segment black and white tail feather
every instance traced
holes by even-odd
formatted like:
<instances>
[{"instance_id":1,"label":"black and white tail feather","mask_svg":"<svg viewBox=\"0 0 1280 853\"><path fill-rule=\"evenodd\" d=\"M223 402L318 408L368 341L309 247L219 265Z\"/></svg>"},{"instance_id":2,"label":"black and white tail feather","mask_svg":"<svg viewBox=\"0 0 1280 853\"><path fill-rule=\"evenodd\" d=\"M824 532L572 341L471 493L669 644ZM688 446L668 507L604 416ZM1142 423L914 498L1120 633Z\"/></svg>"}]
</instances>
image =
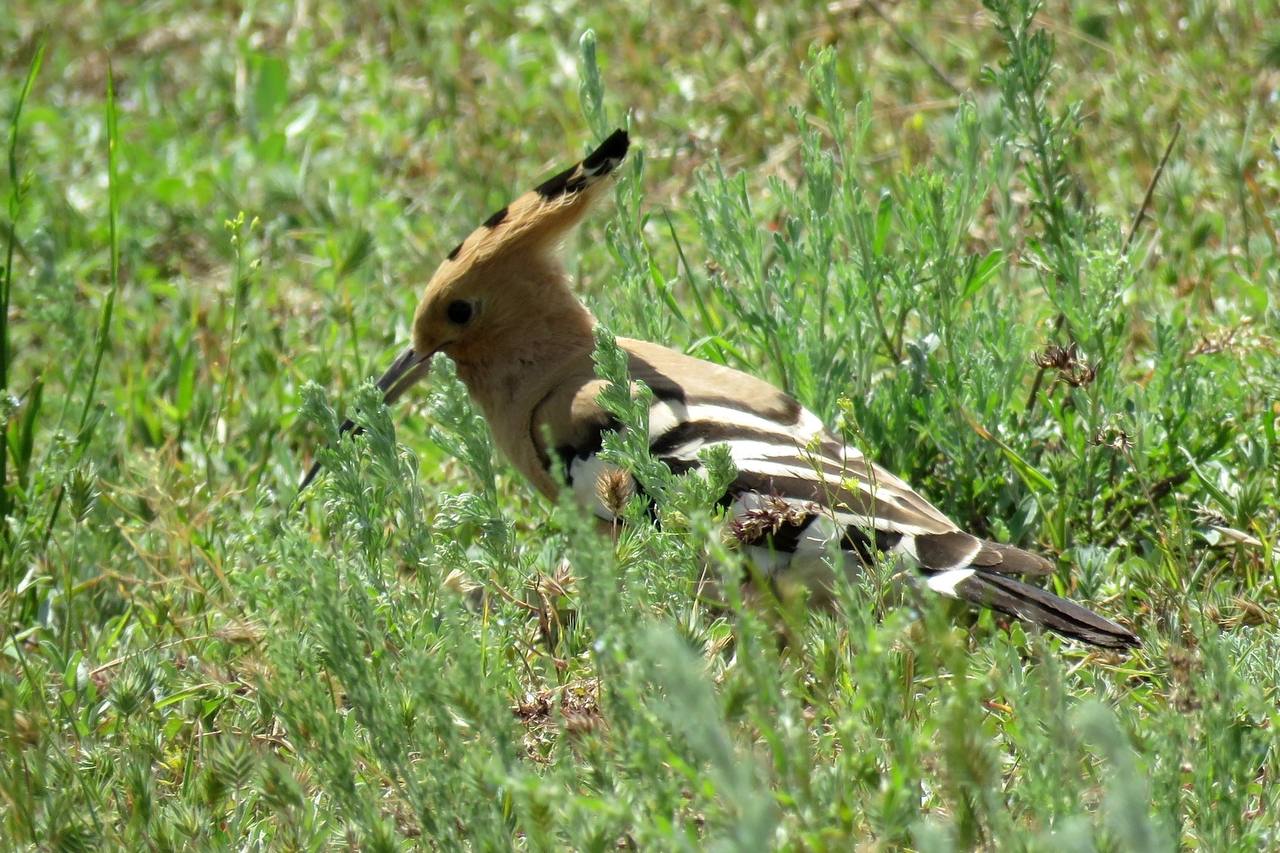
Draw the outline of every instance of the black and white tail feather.
<instances>
[{"instance_id":1,"label":"black and white tail feather","mask_svg":"<svg viewBox=\"0 0 1280 853\"><path fill-rule=\"evenodd\" d=\"M825 564L835 554L867 564L877 552L898 557L916 569L922 586L937 594L987 607L1074 639L1104 648L1121 649L1139 645L1135 635L1086 608L1012 577L1049 575L1054 567L1048 560L1012 546L986 541L964 532L900 479L870 462L856 449L835 438L817 417L792 401L782 420L778 411L752 411L725 399L691 398L682 388L671 394L670 375L656 376L643 360L633 359L633 375L669 392L654 401L649 422L651 452L677 472L699 469L698 451L714 444L726 445L739 473L724 498L734 535L770 580L810 574L814 564ZM600 445L597 437L590 449L565 458L567 478L580 500L591 503L602 518L613 517L596 495L596 481L608 468L596 455Z\"/></svg>"}]
</instances>

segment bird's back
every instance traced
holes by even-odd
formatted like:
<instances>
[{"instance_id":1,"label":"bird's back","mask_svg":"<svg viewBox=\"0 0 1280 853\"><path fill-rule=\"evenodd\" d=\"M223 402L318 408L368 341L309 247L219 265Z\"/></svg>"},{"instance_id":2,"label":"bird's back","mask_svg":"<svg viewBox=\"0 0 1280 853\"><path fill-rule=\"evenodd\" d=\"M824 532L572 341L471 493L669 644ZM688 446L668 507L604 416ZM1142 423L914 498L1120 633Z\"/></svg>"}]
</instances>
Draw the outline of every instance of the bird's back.
<instances>
[{"instance_id":1,"label":"bird's back","mask_svg":"<svg viewBox=\"0 0 1280 853\"><path fill-rule=\"evenodd\" d=\"M621 338L617 341L629 356L631 377L651 388L654 397L649 416L649 444L652 454L678 473L700 469L699 451L714 444L726 446L739 472L724 499L737 513L759 521L740 530L742 545L779 551L810 550L836 545L868 557L871 549L904 551L915 557L917 540L928 539L924 557L941 569L965 562L979 550L977 540L967 535L899 478L870 462L858 449L835 437L822 421L793 398L768 383L739 370L701 360L652 343ZM606 467L598 457L603 433L619 425L596 401L604 385L587 359L535 408L531 422L542 465L549 468L562 463L567 483L603 517L612 513L595 500L595 480ZM750 530L770 526L764 517L770 506L786 517L764 535L751 537ZM1045 561L1037 559L1021 571L1046 568Z\"/></svg>"}]
</instances>

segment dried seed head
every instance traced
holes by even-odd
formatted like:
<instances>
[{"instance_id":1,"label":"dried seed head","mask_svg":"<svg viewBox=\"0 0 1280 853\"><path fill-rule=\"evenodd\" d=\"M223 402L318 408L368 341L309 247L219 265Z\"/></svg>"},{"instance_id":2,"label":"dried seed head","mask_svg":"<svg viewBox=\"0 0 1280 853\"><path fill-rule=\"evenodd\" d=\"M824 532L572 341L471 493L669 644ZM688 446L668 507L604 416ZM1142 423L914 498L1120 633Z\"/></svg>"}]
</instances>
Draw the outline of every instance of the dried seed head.
<instances>
[{"instance_id":1,"label":"dried seed head","mask_svg":"<svg viewBox=\"0 0 1280 853\"><path fill-rule=\"evenodd\" d=\"M820 511L820 507L812 503L792 503L777 495L762 496L760 506L745 511L734 518L728 528L729 539L745 544L755 544L778 533L785 526L801 526L814 514Z\"/></svg>"},{"instance_id":2,"label":"dried seed head","mask_svg":"<svg viewBox=\"0 0 1280 853\"><path fill-rule=\"evenodd\" d=\"M552 575L539 574L535 583L535 588L539 595L552 600L570 595L576 584L576 578L573 573L571 563L566 559L561 559Z\"/></svg>"},{"instance_id":3,"label":"dried seed head","mask_svg":"<svg viewBox=\"0 0 1280 853\"><path fill-rule=\"evenodd\" d=\"M1202 335L1200 340L1187 355L1191 357L1210 355L1240 349L1249 349L1259 343L1257 334L1250 334L1253 318L1245 318L1237 325L1216 330L1208 334Z\"/></svg>"},{"instance_id":4,"label":"dried seed head","mask_svg":"<svg viewBox=\"0 0 1280 853\"><path fill-rule=\"evenodd\" d=\"M1126 431L1119 427L1112 425L1108 425L1101 428L1094 434L1092 442L1095 446L1106 446L1112 449L1126 454L1130 452L1133 446L1133 440Z\"/></svg>"},{"instance_id":5,"label":"dried seed head","mask_svg":"<svg viewBox=\"0 0 1280 853\"><path fill-rule=\"evenodd\" d=\"M477 610L482 609L485 603L486 593L483 585L475 581L460 570L454 569L444 578L443 587L447 590L462 597L467 606Z\"/></svg>"},{"instance_id":6,"label":"dried seed head","mask_svg":"<svg viewBox=\"0 0 1280 853\"><path fill-rule=\"evenodd\" d=\"M1043 370L1053 369L1057 372L1059 380L1065 382L1073 387L1083 387L1089 385L1096 379L1097 367L1081 357L1076 343L1072 342L1066 348L1052 343L1033 356L1034 363Z\"/></svg>"},{"instance_id":7,"label":"dried seed head","mask_svg":"<svg viewBox=\"0 0 1280 853\"><path fill-rule=\"evenodd\" d=\"M596 483L596 493L603 506L614 516L620 516L629 500L635 493L635 483L631 475L619 468L607 468L598 477Z\"/></svg>"},{"instance_id":8,"label":"dried seed head","mask_svg":"<svg viewBox=\"0 0 1280 853\"><path fill-rule=\"evenodd\" d=\"M447 575L442 584L445 589L457 594L467 595L477 589L480 585L467 576L465 573L458 569L454 569Z\"/></svg>"},{"instance_id":9,"label":"dried seed head","mask_svg":"<svg viewBox=\"0 0 1280 853\"><path fill-rule=\"evenodd\" d=\"M214 634L218 639L233 643L255 643L263 638L265 631L261 623L253 620L232 620L227 624L215 630Z\"/></svg>"}]
</instances>

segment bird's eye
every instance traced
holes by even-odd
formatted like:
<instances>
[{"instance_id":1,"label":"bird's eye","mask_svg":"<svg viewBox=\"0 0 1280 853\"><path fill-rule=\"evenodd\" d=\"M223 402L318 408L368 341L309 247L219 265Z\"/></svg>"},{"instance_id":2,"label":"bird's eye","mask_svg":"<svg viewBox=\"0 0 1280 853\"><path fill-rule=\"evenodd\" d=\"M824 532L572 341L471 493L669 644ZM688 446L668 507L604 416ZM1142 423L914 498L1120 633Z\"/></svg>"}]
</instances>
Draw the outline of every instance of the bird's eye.
<instances>
[{"instance_id":1,"label":"bird's eye","mask_svg":"<svg viewBox=\"0 0 1280 853\"><path fill-rule=\"evenodd\" d=\"M452 323L458 325L464 325L470 320L473 314L473 307L471 303L464 300L454 300L447 306L446 313L447 319Z\"/></svg>"}]
</instances>

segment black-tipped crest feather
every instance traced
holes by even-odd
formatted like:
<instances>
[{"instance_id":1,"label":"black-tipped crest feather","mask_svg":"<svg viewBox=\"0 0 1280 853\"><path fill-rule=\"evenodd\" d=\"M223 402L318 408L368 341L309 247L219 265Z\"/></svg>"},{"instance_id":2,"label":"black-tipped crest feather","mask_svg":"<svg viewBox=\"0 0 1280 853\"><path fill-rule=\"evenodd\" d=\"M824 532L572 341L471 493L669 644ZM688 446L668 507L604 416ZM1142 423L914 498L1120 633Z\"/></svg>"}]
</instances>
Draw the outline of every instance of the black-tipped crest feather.
<instances>
[{"instance_id":1,"label":"black-tipped crest feather","mask_svg":"<svg viewBox=\"0 0 1280 853\"><path fill-rule=\"evenodd\" d=\"M495 228L503 222L507 216L509 208L504 205L502 208L491 215L481 224L488 228Z\"/></svg>"},{"instance_id":2,"label":"black-tipped crest feather","mask_svg":"<svg viewBox=\"0 0 1280 853\"><path fill-rule=\"evenodd\" d=\"M629 137L626 131L621 128L613 132L598 148L582 161L582 167L584 171L593 176L608 174L624 159L629 147Z\"/></svg>"},{"instance_id":3,"label":"black-tipped crest feather","mask_svg":"<svg viewBox=\"0 0 1280 853\"><path fill-rule=\"evenodd\" d=\"M625 130L618 129L581 162L559 173L536 187L534 191L547 200L579 191L588 185L592 179L601 177L612 172L625 156L629 147L629 136Z\"/></svg>"}]
</instances>

